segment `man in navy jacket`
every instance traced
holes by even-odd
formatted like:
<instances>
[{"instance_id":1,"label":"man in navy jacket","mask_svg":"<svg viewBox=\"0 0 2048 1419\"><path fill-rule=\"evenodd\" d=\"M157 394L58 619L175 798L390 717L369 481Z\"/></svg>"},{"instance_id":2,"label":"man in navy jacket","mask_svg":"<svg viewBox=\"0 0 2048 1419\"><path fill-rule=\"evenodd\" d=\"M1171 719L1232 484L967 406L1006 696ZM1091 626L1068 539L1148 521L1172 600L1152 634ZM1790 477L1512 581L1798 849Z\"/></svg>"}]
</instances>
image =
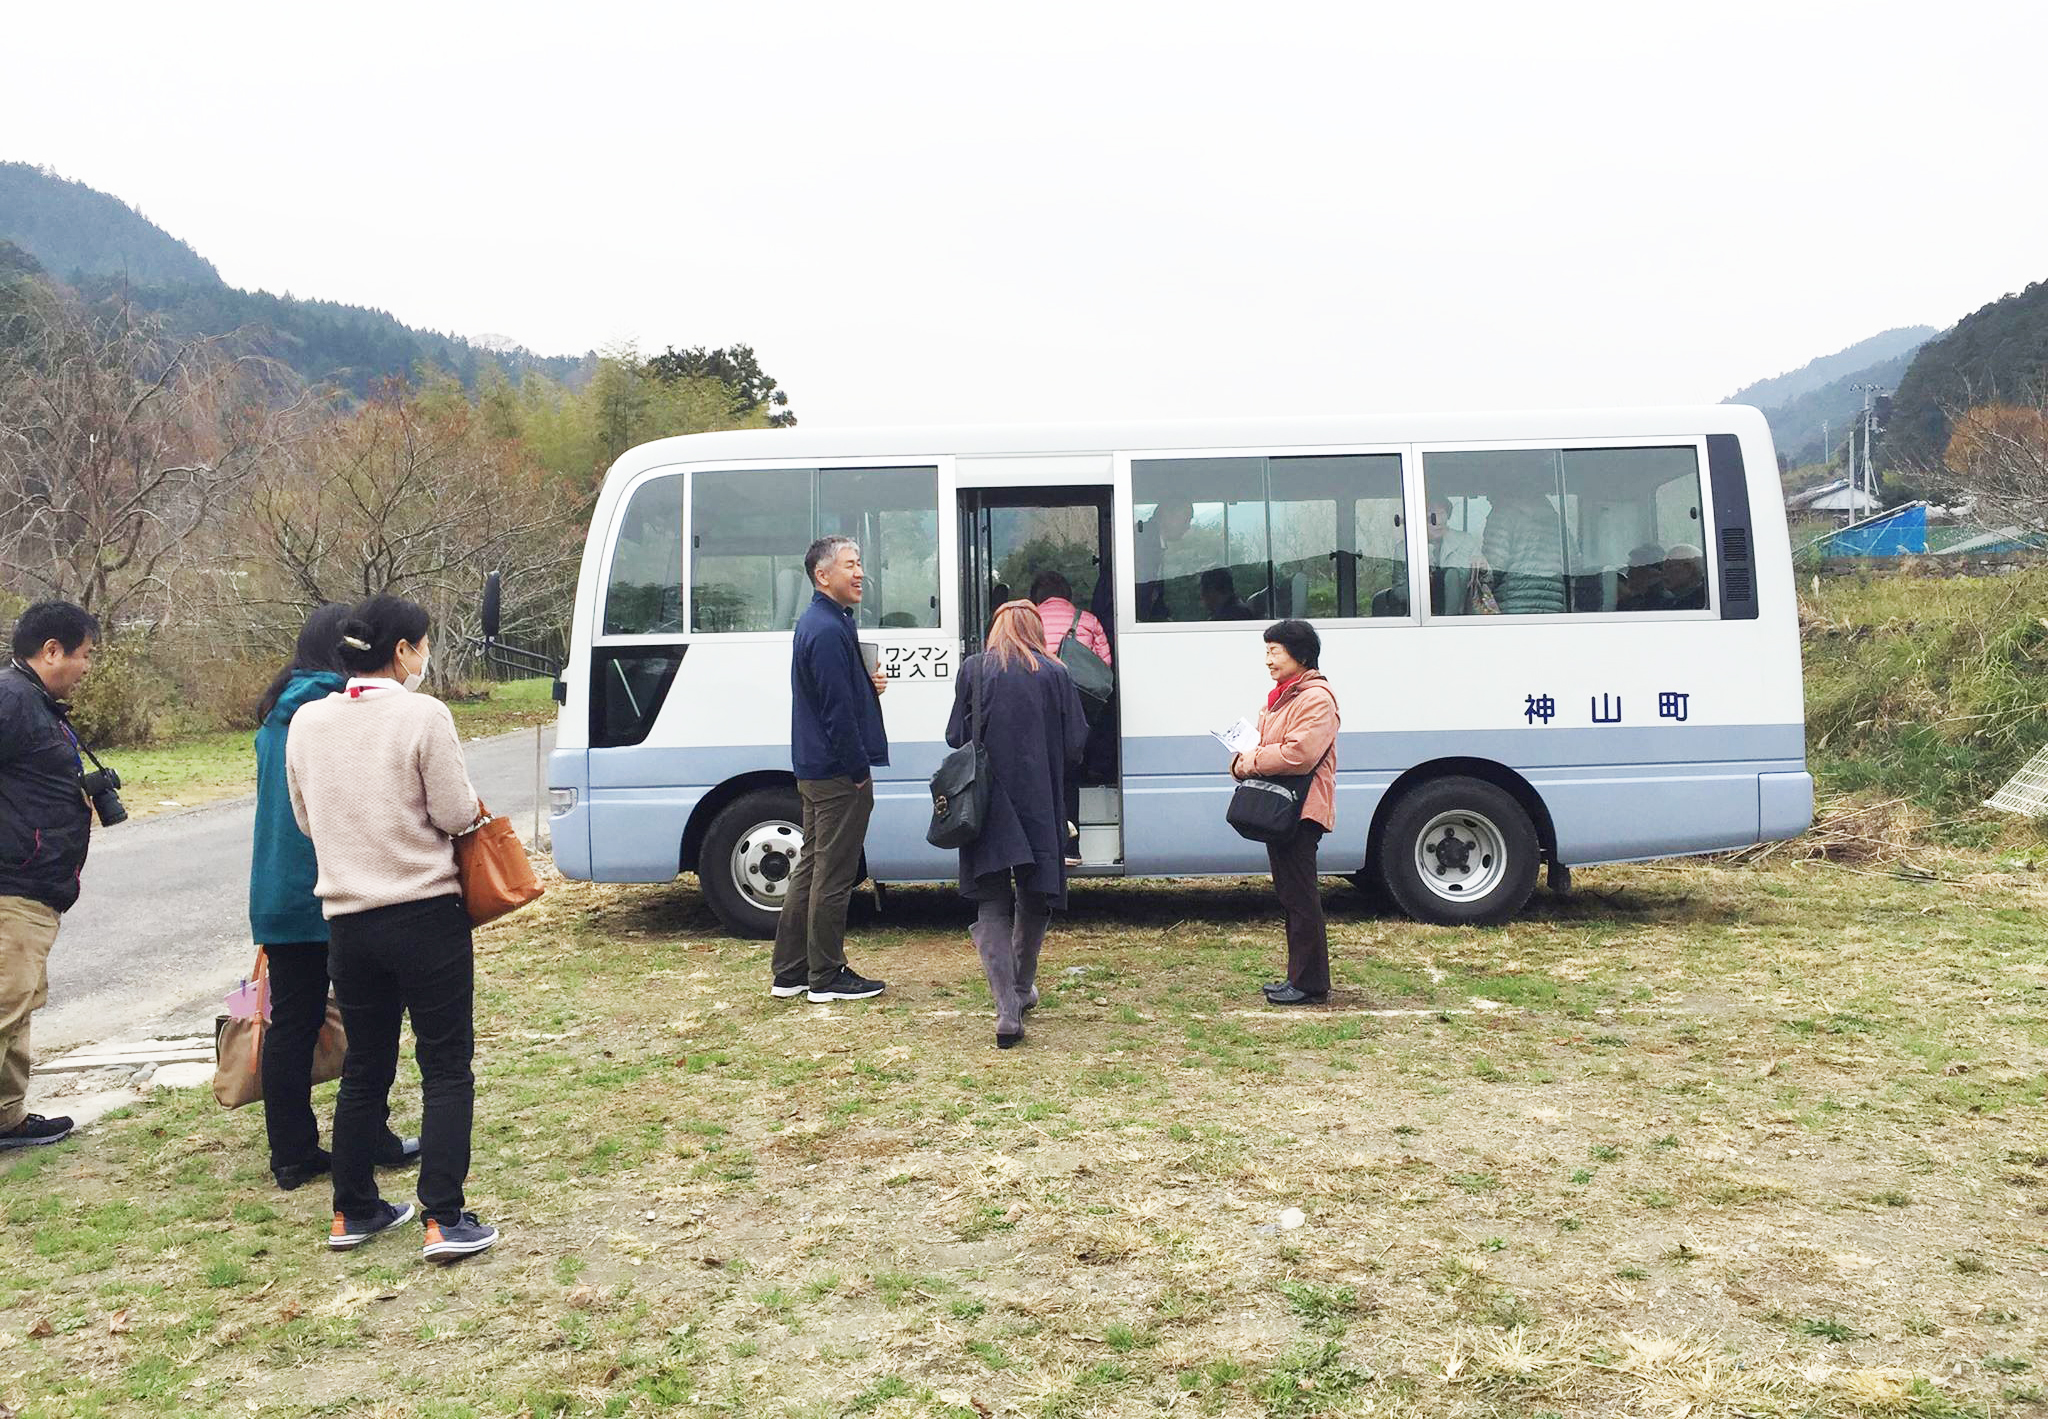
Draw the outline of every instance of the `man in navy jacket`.
<instances>
[{"instance_id":1,"label":"man in navy jacket","mask_svg":"<svg viewBox=\"0 0 2048 1419\"><path fill-rule=\"evenodd\" d=\"M882 992L885 983L860 977L845 961L844 934L848 903L859 876L865 833L874 805L872 767L888 764L888 747L878 698L888 682L864 667L853 619L864 588L859 546L844 536L828 536L813 543L806 554L806 570L815 588L814 597L794 629L792 662L792 759L802 805L803 851L791 876L778 925L772 961L772 994L785 998L803 994L813 1003L869 998Z\"/></svg>"},{"instance_id":2,"label":"man in navy jacket","mask_svg":"<svg viewBox=\"0 0 2048 1419\"><path fill-rule=\"evenodd\" d=\"M92 815L82 788L80 751L67 719L67 699L89 670L99 629L96 619L77 605L43 601L24 610L12 635L13 660L0 669L0 1151L59 1142L71 1132L71 1118L46 1118L25 1111L30 1069L30 1016L48 1000L47 959L58 933L61 914L75 903L89 842Z\"/></svg>"}]
</instances>

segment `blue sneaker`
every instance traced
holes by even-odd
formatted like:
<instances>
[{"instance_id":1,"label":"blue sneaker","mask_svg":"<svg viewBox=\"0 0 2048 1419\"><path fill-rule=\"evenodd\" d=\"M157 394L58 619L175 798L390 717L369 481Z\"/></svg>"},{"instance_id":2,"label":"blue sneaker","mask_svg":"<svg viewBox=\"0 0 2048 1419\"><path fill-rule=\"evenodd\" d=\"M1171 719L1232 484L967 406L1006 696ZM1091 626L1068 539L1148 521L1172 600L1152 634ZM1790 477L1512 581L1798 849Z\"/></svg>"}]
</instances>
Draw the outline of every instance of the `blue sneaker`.
<instances>
[{"instance_id":1,"label":"blue sneaker","mask_svg":"<svg viewBox=\"0 0 2048 1419\"><path fill-rule=\"evenodd\" d=\"M415 1215L415 1208L409 1203L399 1207L380 1201L380 1211L365 1218L348 1218L340 1211L335 1212L328 1242L331 1250L339 1251L355 1249L374 1237L409 1222Z\"/></svg>"},{"instance_id":2,"label":"blue sneaker","mask_svg":"<svg viewBox=\"0 0 2048 1419\"><path fill-rule=\"evenodd\" d=\"M425 1242L421 1251L426 1260L449 1262L487 1250L498 1240L499 1233L496 1229L481 1223L476 1214L464 1211L455 1222L444 1224L430 1218L425 1221Z\"/></svg>"}]
</instances>

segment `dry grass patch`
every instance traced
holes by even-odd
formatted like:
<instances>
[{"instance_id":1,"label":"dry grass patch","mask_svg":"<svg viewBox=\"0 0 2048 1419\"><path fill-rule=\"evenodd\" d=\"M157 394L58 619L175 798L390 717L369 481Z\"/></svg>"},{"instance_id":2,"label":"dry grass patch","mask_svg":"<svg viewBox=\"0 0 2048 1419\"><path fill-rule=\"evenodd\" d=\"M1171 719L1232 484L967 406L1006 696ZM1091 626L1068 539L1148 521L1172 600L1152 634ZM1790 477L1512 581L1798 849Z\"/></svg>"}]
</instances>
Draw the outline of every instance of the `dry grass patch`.
<instances>
[{"instance_id":1,"label":"dry grass patch","mask_svg":"<svg viewBox=\"0 0 2048 1419\"><path fill-rule=\"evenodd\" d=\"M893 983L876 1003L818 1008L768 998L762 947L721 937L691 890L569 885L482 937L478 1131L471 1201L506 1237L479 1263L431 1271L397 1238L339 1258L320 1250L324 1197L265 1191L260 1121L188 1096L157 1100L70 1146L0 1165L0 1402L36 1414L729 1415L1268 1415L1993 1415L2032 1403L2048 1258L2048 1137L2041 1111L2048 1046L2036 879L1975 859L1918 884L1816 864L1610 868L1493 934L1422 929L1335 898L1336 1000L1299 1014L1257 1006L1280 947L1272 900L1256 883L1085 887L1051 941L1026 1047L1000 1053L956 898L942 890L899 891L856 925L854 960Z\"/></svg>"}]
</instances>

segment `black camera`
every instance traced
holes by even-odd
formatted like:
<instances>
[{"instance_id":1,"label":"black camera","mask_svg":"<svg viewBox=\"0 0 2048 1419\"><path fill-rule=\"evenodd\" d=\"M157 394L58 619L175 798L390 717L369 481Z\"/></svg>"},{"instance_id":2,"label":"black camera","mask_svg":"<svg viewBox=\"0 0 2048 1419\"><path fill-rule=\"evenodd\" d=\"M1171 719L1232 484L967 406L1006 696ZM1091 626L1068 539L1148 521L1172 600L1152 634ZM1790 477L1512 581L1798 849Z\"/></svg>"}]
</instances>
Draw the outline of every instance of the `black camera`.
<instances>
[{"instance_id":1,"label":"black camera","mask_svg":"<svg viewBox=\"0 0 2048 1419\"><path fill-rule=\"evenodd\" d=\"M81 788L91 802L101 827L110 827L126 821L129 816L117 793L122 783L117 772L105 766L87 748L86 755L94 765L94 771L81 774Z\"/></svg>"}]
</instances>

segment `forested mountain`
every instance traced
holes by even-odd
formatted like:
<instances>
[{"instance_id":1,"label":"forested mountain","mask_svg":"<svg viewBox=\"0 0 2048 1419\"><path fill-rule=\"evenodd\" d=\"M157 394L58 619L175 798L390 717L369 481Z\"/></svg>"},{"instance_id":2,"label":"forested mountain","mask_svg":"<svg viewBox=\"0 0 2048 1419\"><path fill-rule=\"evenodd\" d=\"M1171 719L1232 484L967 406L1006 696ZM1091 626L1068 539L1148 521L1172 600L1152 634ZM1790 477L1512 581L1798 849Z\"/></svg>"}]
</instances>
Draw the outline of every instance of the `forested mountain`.
<instances>
[{"instance_id":1,"label":"forested mountain","mask_svg":"<svg viewBox=\"0 0 2048 1419\"><path fill-rule=\"evenodd\" d=\"M220 281L217 270L183 242L169 235L118 198L25 163L0 162L0 233L35 257L45 270L62 281L85 275L124 276L137 285Z\"/></svg>"},{"instance_id":2,"label":"forested mountain","mask_svg":"<svg viewBox=\"0 0 2048 1419\"><path fill-rule=\"evenodd\" d=\"M212 264L117 198L26 163L0 163L0 245L13 244L91 303L125 301L146 312L163 314L172 332L183 337L241 332L254 348L282 362L313 384L334 386L363 397L386 378L410 378L426 364L456 374L469 389L492 367L514 377L533 369L558 382L579 383L595 368L595 356L543 357L527 351L486 349L460 337L410 328L385 311L246 290L224 284Z\"/></svg>"},{"instance_id":3,"label":"forested mountain","mask_svg":"<svg viewBox=\"0 0 2048 1419\"><path fill-rule=\"evenodd\" d=\"M1752 405L1765 410L1783 407L1804 396L1863 373L1866 369L1910 354L1938 333L1932 326L1912 326L1885 331L1835 353L1812 360L1800 369L1757 381L1732 395L1722 402Z\"/></svg>"},{"instance_id":4,"label":"forested mountain","mask_svg":"<svg viewBox=\"0 0 2048 1419\"><path fill-rule=\"evenodd\" d=\"M1864 394L1852 386L1869 383L1892 389L1907 370L1915 351L1937 333L1932 327L1916 326L1886 331L1833 354L1811 361L1800 369L1757 382L1728 397L1724 402L1755 405L1765 412L1780 457L1792 467L1825 460L1844 438L1852 420L1863 407Z\"/></svg>"},{"instance_id":5,"label":"forested mountain","mask_svg":"<svg viewBox=\"0 0 2048 1419\"><path fill-rule=\"evenodd\" d=\"M1948 441L1951 415L1964 408L1992 403L2040 403L2048 394L2048 280L1994 302L1963 318L1946 334L1924 345L1899 383L1881 456L1893 467L1928 467L1939 463Z\"/></svg>"},{"instance_id":6,"label":"forested mountain","mask_svg":"<svg viewBox=\"0 0 2048 1419\"><path fill-rule=\"evenodd\" d=\"M1840 449L1851 425L1864 406L1865 394L1854 385L1876 385L1887 390L1896 388L1915 357L1910 350L1878 364L1861 368L1766 412L1778 452L1794 467L1824 461Z\"/></svg>"},{"instance_id":7,"label":"forested mountain","mask_svg":"<svg viewBox=\"0 0 2048 1419\"><path fill-rule=\"evenodd\" d=\"M94 304L126 298L141 308L164 317L172 334L189 337L241 331L249 348L283 362L313 384L338 386L361 398L386 378L410 378L427 365L454 374L472 391L482 371L494 367L512 377L533 369L560 383L577 384L588 378L597 357L543 357L523 349L486 349L460 337L411 328L382 310L240 289L219 282L136 288L110 276L86 277L75 289Z\"/></svg>"}]
</instances>

